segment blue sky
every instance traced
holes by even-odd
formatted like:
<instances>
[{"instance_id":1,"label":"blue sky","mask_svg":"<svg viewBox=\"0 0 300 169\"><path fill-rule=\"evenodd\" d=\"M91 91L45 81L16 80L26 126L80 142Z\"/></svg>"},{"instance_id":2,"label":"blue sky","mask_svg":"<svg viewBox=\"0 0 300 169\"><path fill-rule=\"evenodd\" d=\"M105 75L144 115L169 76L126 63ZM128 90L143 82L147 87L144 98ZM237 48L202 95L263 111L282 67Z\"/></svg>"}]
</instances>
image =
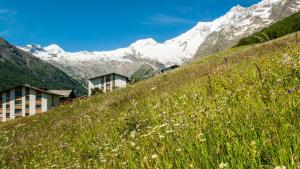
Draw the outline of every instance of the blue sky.
<instances>
[{"instance_id":1,"label":"blue sky","mask_svg":"<svg viewBox=\"0 0 300 169\"><path fill-rule=\"evenodd\" d=\"M199 21L210 21L224 14L232 7L238 4L245 6L249 6L261 0L0 0L0 36L6 39L10 42L16 45L23 45L31 43L45 45L54 43L59 45L68 51L73 51L86 50L90 51L99 50L109 50L127 46L138 39L147 38L151 37L160 42L174 37L190 29Z\"/></svg>"}]
</instances>

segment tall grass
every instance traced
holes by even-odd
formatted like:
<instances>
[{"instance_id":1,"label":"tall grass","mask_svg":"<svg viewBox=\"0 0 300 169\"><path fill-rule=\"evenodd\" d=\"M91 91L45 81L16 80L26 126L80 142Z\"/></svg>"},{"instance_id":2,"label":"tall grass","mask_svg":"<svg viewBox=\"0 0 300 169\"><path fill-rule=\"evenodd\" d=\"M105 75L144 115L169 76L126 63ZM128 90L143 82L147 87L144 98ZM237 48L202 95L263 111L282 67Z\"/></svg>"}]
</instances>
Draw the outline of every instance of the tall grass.
<instances>
[{"instance_id":1,"label":"tall grass","mask_svg":"<svg viewBox=\"0 0 300 169\"><path fill-rule=\"evenodd\" d=\"M46 115L37 116L5 123L0 126L0 168L201 168L253 168L264 169L285 166L289 168L299 168L300 142L300 92L297 88L300 84L300 46L290 36L264 44L232 49L201 59L191 64L169 73L161 75L114 92L78 101L72 104L62 106Z\"/></svg>"}]
</instances>

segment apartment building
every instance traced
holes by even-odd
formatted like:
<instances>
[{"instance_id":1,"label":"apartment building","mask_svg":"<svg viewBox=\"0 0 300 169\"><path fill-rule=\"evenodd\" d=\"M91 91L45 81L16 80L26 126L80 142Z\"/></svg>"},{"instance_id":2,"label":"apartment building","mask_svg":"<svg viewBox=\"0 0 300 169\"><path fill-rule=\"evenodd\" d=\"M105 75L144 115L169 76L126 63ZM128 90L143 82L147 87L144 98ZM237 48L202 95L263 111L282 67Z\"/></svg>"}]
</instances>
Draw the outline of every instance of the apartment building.
<instances>
[{"instance_id":1,"label":"apartment building","mask_svg":"<svg viewBox=\"0 0 300 169\"><path fill-rule=\"evenodd\" d=\"M20 117L30 116L47 112L50 109L55 107L59 105L60 101L60 95L44 90L30 86L26 84L25 85L21 85L13 87L4 91L0 91L0 121L4 122L10 120Z\"/></svg>"}]
</instances>

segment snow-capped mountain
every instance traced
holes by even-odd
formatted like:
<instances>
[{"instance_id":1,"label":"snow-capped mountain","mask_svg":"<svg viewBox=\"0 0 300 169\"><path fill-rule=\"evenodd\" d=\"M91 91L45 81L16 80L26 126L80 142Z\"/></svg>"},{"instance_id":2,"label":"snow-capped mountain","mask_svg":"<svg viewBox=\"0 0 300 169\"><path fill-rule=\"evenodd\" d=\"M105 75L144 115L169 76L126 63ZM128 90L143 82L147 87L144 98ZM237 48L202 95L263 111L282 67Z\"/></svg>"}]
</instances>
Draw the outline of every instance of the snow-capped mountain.
<instances>
[{"instance_id":1,"label":"snow-capped mountain","mask_svg":"<svg viewBox=\"0 0 300 169\"><path fill-rule=\"evenodd\" d=\"M158 62L165 65L176 64L183 64L185 61L193 59L195 55L200 56L212 53L232 46L236 44L238 40L264 28L271 24L300 10L300 0L264 0L248 8L243 7L239 5L232 8L229 12L217 19L211 22L200 22L190 30L174 38L161 43L157 42L153 38L139 40L135 42L128 47L110 51L92 52L84 51L72 53L64 51L63 49L56 45L51 45L44 48L38 45L28 45L20 48L31 53L40 58L56 64L65 65L72 65L77 67L83 64L86 66L97 64L107 65L101 63L109 62L112 63L118 63L121 67L123 63L128 65L138 63L151 62L153 67Z\"/></svg>"}]
</instances>

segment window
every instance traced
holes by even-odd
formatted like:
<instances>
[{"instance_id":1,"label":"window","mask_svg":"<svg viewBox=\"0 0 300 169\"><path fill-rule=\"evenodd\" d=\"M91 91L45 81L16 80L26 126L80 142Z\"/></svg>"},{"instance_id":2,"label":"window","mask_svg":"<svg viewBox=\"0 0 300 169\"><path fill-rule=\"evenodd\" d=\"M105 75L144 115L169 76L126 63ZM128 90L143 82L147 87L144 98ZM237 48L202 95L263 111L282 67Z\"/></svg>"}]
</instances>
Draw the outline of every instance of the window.
<instances>
[{"instance_id":1,"label":"window","mask_svg":"<svg viewBox=\"0 0 300 169\"><path fill-rule=\"evenodd\" d=\"M2 95L0 93L0 109L2 109L2 103L3 105L2 99Z\"/></svg>"},{"instance_id":2,"label":"window","mask_svg":"<svg viewBox=\"0 0 300 169\"><path fill-rule=\"evenodd\" d=\"M26 88L26 95L30 95L30 89L28 88Z\"/></svg>"},{"instance_id":3,"label":"window","mask_svg":"<svg viewBox=\"0 0 300 169\"><path fill-rule=\"evenodd\" d=\"M115 80L116 78L114 73L113 77L113 81L112 88L115 89L116 87Z\"/></svg>"},{"instance_id":4,"label":"window","mask_svg":"<svg viewBox=\"0 0 300 169\"><path fill-rule=\"evenodd\" d=\"M6 104L6 109L9 110L10 108L10 104Z\"/></svg>"},{"instance_id":5,"label":"window","mask_svg":"<svg viewBox=\"0 0 300 169\"><path fill-rule=\"evenodd\" d=\"M111 87L110 82L108 83L106 83L106 91L110 91L111 89Z\"/></svg>"},{"instance_id":6,"label":"window","mask_svg":"<svg viewBox=\"0 0 300 169\"><path fill-rule=\"evenodd\" d=\"M6 102L9 102L10 100L10 91L8 92L6 92Z\"/></svg>"},{"instance_id":7,"label":"window","mask_svg":"<svg viewBox=\"0 0 300 169\"><path fill-rule=\"evenodd\" d=\"M26 109L29 109L31 107L28 105L26 105Z\"/></svg>"},{"instance_id":8,"label":"window","mask_svg":"<svg viewBox=\"0 0 300 169\"><path fill-rule=\"evenodd\" d=\"M43 107L40 105L36 105L36 109L41 109Z\"/></svg>"},{"instance_id":9,"label":"window","mask_svg":"<svg viewBox=\"0 0 300 169\"><path fill-rule=\"evenodd\" d=\"M22 105L22 100L15 100L15 105L18 106Z\"/></svg>"},{"instance_id":10,"label":"window","mask_svg":"<svg viewBox=\"0 0 300 169\"><path fill-rule=\"evenodd\" d=\"M36 100L40 100L42 97L42 93L40 91L36 91Z\"/></svg>"},{"instance_id":11,"label":"window","mask_svg":"<svg viewBox=\"0 0 300 169\"><path fill-rule=\"evenodd\" d=\"M22 96L22 88L17 88L15 91L15 97L17 98L21 98Z\"/></svg>"},{"instance_id":12,"label":"window","mask_svg":"<svg viewBox=\"0 0 300 169\"><path fill-rule=\"evenodd\" d=\"M15 112L16 115L21 115L22 113L22 109L16 109Z\"/></svg>"},{"instance_id":13,"label":"window","mask_svg":"<svg viewBox=\"0 0 300 169\"><path fill-rule=\"evenodd\" d=\"M6 113L6 118L10 118L10 113Z\"/></svg>"},{"instance_id":14,"label":"window","mask_svg":"<svg viewBox=\"0 0 300 169\"><path fill-rule=\"evenodd\" d=\"M29 113L26 113L25 116L29 116Z\"/></svg>"},{"instance_id":15,"label":"window","mask_svg":"<svg viewBox=\"0 0 300 169\"><path fill-rule=\"evenodd\" d=\"M106 75L106 82L110 82L111 80L111 78L109 74L107 77Z\"/></svg>"}]
</instances>

